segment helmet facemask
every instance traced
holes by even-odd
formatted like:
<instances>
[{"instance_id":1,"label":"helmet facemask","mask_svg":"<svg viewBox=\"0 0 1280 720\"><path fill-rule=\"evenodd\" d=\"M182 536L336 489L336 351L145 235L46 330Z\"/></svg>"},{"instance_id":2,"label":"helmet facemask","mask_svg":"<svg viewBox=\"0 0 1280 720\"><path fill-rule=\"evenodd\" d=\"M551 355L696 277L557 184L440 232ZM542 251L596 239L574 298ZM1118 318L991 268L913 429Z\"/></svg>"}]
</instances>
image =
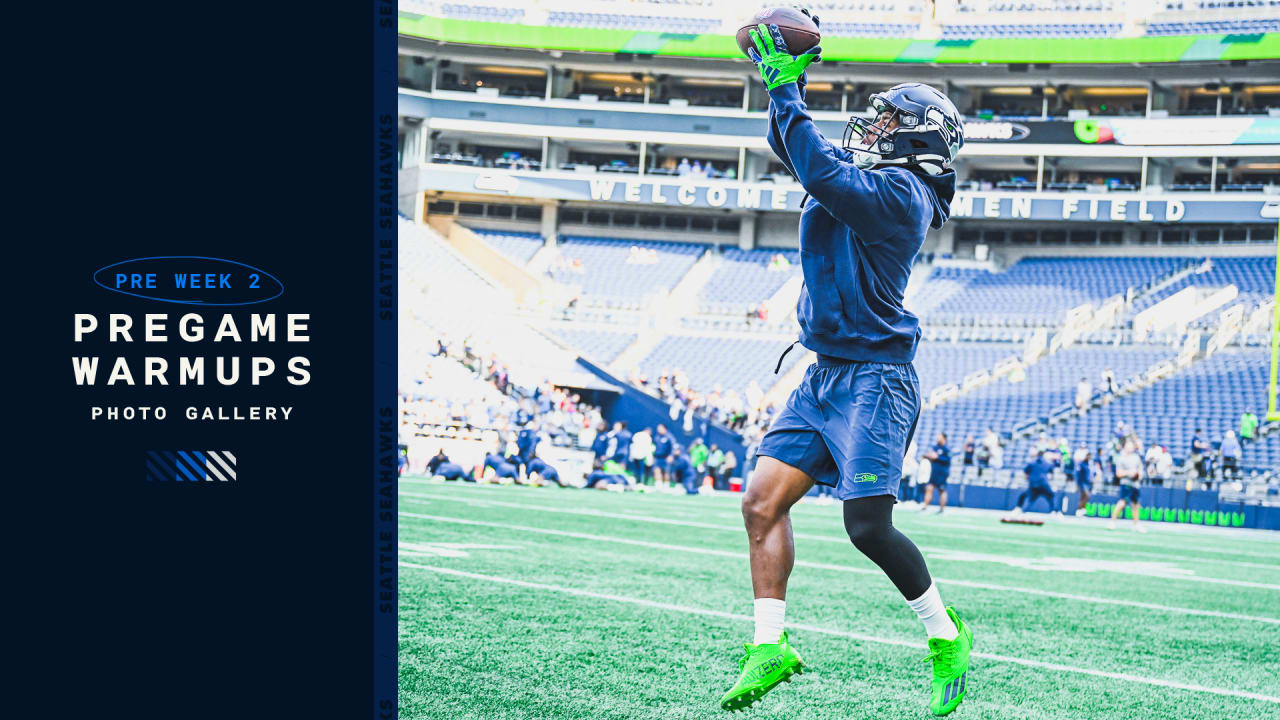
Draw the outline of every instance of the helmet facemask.
<instances>
[{"instance_id":1,"label":"helmet facemask","mask_svg":"<svg viewBox=\"0 0 1280 720\"><path fill-rule=\"evenodd\" d=\"M851 117L846 126L841 147L852 154L854 164L861 169L869 169L885 161L885 157L893 153L895 146L894 134L900 129L917 127L919 120L914 114L904 111L890 103L879 94L870 97L870 105L876 114L874 118Z\"/></svg>"}]
</instances>

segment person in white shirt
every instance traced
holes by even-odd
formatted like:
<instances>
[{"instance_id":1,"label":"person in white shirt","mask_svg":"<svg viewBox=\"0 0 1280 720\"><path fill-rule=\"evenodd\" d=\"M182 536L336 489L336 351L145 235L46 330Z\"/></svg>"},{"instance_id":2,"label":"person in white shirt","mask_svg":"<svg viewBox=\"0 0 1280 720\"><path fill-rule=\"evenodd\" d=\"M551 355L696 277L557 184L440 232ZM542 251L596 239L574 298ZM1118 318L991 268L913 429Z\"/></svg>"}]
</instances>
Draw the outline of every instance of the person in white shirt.
<instances>
[{"instance_id":1,"label":"person in white shirt","mask_svg":"<svg viewBox=\"0 0 1280 720\"><path fill-rule=\"evenodd\" d=\"M1116 377L1114 372L1109 368L1105 368L1101 374L1101 388L1104 393L1110 394L1114 394L1116 390Z\"/></svg>"},{"instance_id":2,"label":"person in white shirt","mask_svg":"<svg viewBox=\"0 0 1280 720\"><path fill-rule=\"evenodd\" d=\"M649 463L654 447L650 432L646 429L641 429L632 436L629 452L629 468L637 484L648 484L649 470Z\"/></svg>"},{"instance_id":3,"label":"person in white shirt","mask_svg":"<svg viewBox=\"0 0 1280 720\"><path fill-rule=\"evenodd\" d=\"M1145 452L1145 468L1147 477L1150 479L1153 485L1162 485L1165 478L1159 471L1160 463L1164 453L1162 447L1158 445L1153 445Z\"/></svg>"},{"instance_id":4,"label":"person in white shirt","mask_svg":"<svg viewBox=\"0 0 1280 720\"><path fill-rule=\"evenodd\" d=\"M1127 441L1116 461L1115 474L1120 483L1120 496L1114 508L1108 528L1112 530L1116 529L1116 522L1127 504L1131 505L1132 517L1135 531L1145 534L1146 530L1139 522L1140 508L1140 485L1142 474L1142 461L1138 455L1136 444L1131 441Z\"/></svg>"},{"instance_id":5,"label":"person in white shirt","mask_svg":"<svg viewBox=\"0 0 1280 720\"><path fill-rule=\"evenodd\" d=\"M1076 388L1075 405L1078 409L1083 411L1087 406L1092 398L1093 389L1087 378L1082 377Z\"/></svg>"},{"instance_id":6,"label":"person in white shirt","mask_svg":"<svg viewBox=\"0 0 1280 720\"><path fill-rule=\"evenodd\" d=\"M900 501L914 500L914 496L911 492L914 478L919 468L919 462L917 458L918 449L915 440L913 439L904 457L898 495Z\"/></svg>"}]
</instances>

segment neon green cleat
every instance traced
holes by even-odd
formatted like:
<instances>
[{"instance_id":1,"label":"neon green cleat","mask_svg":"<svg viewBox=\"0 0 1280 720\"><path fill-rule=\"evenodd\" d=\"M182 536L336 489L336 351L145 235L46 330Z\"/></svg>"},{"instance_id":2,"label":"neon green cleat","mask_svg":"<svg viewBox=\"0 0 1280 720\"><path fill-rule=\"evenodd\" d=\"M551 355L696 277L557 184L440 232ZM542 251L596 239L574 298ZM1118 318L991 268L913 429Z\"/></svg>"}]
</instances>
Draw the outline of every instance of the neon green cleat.
<instances>
[{"instance_id":1,"label":"neon green cleat","mask_svg":"<svg viewBox=\"0 0 1280 720\"><path fill-rule=\"evenodd\" d=\"M801 658L789 645L787 635L783 632L777 644L745 644L746 653L740 661L741 674L737 682L720 700L722 709L733 711L746 709L781 682L790 682L792 675L802 674L804 666Z\"/></svg>"},{"instance_id":2,"label":"neon green cleat","mask_svg":"<svg viewBox=\"0 0 1280 720\"><path fill-rule=\"evenodd\" d=\"M973 632L957 616L953 607L948 606L946 610L948 615L953 621L959 633L955 640L949 641L938 638L929 638L928 643L931 652L924 660L933 660L933 672L930 705L930 710L936 715L946 715L954 711L964 698L967 691L967 674L969 667L969 659L974 640Z\"/></svg>"}]
</instances>

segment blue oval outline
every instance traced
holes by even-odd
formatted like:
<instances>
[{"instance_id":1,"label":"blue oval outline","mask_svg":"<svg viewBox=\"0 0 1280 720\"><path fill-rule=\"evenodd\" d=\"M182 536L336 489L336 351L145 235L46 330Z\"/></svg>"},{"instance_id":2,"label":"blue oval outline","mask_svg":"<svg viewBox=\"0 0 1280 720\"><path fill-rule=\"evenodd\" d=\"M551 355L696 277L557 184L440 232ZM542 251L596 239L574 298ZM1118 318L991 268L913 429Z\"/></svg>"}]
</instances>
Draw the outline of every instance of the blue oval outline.
<instances>
[{"instance_id":1,"label":"blue oval outline","mask_svg":"<svg viewBox=\"0 0 1280 720\"><path fill-rule=\"evenodd\" d=\"M258 267L229 259L203 256L152 256L147 257L128 259L107 265L95 270L91 278L95 284L109 291L142 299L175 304L197 305L209 307L225 307L258 304L276 299L284 294L284 284L272 274ZM109 287L100 282L97 276L103 271L123 264L158 259L188 259L211 260L233 264L259 272L275 281L280 289L275 295L263 299L243 302L221 303L214 303L195 300L180 300L156 297L129 292Z\"/></svg>"}]
</instances>

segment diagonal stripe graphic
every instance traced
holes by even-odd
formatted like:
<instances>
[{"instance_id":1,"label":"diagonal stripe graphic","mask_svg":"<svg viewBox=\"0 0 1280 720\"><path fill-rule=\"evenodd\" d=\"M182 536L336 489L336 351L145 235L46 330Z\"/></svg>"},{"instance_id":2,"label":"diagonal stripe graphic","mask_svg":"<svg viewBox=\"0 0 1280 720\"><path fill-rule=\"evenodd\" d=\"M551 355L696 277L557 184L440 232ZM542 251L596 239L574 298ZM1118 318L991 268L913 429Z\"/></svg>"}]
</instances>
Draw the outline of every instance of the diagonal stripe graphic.
<instances>
[{"instance_id":1,"label":"diagonal stripe graphic","mask_svg":"<svg viewBox=\"0 0 1280 720\"><path fill-rule=\"evenodd\" d=\"M147 474L146 479L149 481L166 481L170 478L160 471L153 460L155 453L148 451L145 463Z\"/></svg>"},{"instance_id":2,"label":"diagonal stripe graphic","mask_svg":"<svg viewBox=\"0 0 1280 720\"><path fill-rule=\"evenodd\" d=\"M190 481L194 482L198 479L193 476L185 467L179 459L174 451L162 451L162 455L177 471L175 479L179 481Z\"/></svg>"},{"instance_id":3,"label":"diagonal stripe graphic","mask_svg":"<svg viewBox=\"0 0 1280 720\"><path fill-rule=\"evenodd\" d=\"M230 451L210 451L210 455L222 469L224 475L230 480L236 479L235 464L234 457Z\"/></svg>"},{"instance_id":4,"label":"diagonal stripe graphic","mask_svg":"<svg viewBox=\"0 0 1280 720\"><path fill-rule=\"evenodd\" d=\"M211 479L215 479L224 482L228 480L219 469L217 464L214 460L218 451L205 451L205 469Z\"/></svg>"},{"instance_id":5,"label":"diagonal stripe graphic","mask_svg":"<svg viewBox=\"0 0 1280 720\"><path fill-rule=\"evenodd\" d=\"M203 481L208 479L204 469L204 464L202 460L198 461L193 455L199 453L196 451L189 452L178 450L177 453L181 461L183 461L194 479L198 481Z\"/></svg>"},{"instance_id":6,"label":"diagonal stripe graphic","mask_svg":"<svg viewBox=\"0 0 1280 720\"><path fill-rule=\"evenodd\" d=\"M153 451L153 458L156 464L161 470L162 476L165 480L182 481L182 477L175 468L173 462L167 455L165 451Z\"/></svg>"}]
</instances>

